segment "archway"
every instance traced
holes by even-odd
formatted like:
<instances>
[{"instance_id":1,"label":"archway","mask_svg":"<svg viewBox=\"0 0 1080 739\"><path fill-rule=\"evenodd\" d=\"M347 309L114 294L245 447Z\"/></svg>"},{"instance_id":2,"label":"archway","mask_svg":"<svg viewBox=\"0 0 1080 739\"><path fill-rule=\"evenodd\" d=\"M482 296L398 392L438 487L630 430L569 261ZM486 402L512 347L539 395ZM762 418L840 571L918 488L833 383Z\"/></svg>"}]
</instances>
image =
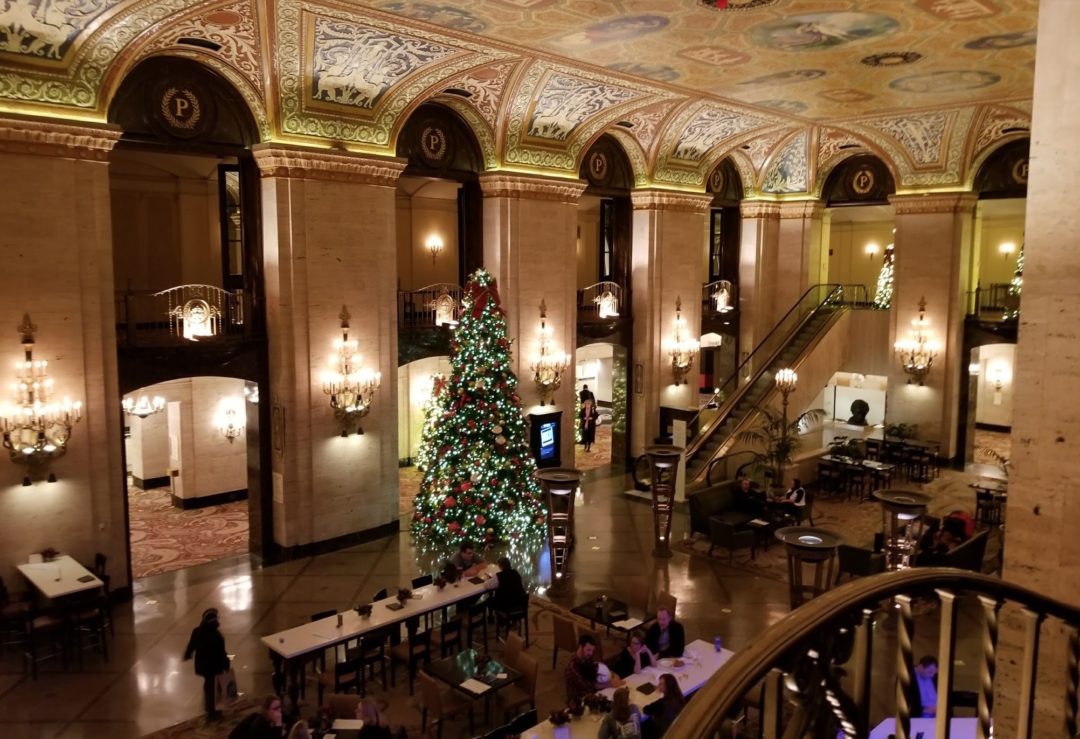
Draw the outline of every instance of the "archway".
<instances>
[{"instance_id":1,"label":"archway","mask_svg":"<svg viewBox=\"0 0 1080 739\"><path fill-rule=\"evenodd\" d=\"M130 541L142 523L131 496L153 492L168 496L167 513L179 515L188 529L215 531L222 522L216 504L246 497L248 503L239 505L246 528L242 550L273 558L270 412L257 398L269 395L258 174L249 149L258 139L258 129L240 94L218 74L193 60L155 56L135 66L121 84L109 108L109 121L121 127L124 134L110 158L114 279L116 287L119 398L136 406L122 411L131 436L124 443L129 474L125 488ZM159 397L164 406L156 414L190 430L174 438L209 442L217 433L210 424L191 420L208 414L208 396L227 395L232 428L244 431L224 438L233 461L225 490L204 469L207 455L161 439L158 420L141 417ZM158 450L147 458L134 435L143 436ZM155 571L141 558L136 577ZM206 560L182 555L177 561L186 566ZM230 540L235 539L235 511L229 511ZM138 406L141 396L151 405Z\"/></svg>"},{"instance_id":2,"label":"archway","mask_svg":"<svg viewBox=\"0 0 1080 739\"><path fill-rule=\"evenodd\" d=\"M704 258L702 300L701 351L701 391L707 392L722 385L736 370L739 356L739 321L738 300L739 278L739 254L741 242L741 226L740 203L743 198L741 179L732 159L728 157L718 163L707 180L706 191L713 196L709 219L709 236Z\"/></svg>"}]
</instances>

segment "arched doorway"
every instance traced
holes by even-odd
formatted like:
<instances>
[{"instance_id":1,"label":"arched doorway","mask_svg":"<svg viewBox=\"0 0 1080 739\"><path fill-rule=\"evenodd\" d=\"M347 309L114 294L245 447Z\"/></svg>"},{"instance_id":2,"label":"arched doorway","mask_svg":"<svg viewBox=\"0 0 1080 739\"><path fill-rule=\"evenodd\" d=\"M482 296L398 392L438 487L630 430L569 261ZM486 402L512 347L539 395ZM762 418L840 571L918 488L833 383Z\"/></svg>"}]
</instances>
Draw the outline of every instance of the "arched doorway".
<instances>
[{"instance_id":1,"label":"arched doorway","mask_svg":"<svg viewBox=\"0 0 1080 739\"><path fill-rule=\"evenodd\" d=\"M109 108L109 120L124 131L110 158L114 275L116 296L119 396L116 411L124 414L128 474L125 495L130 547L145 543L135 534L155 524L138 518L145 510L142 498L133 505L132 495L167 495L169 511L189 518L180 525L216 527L214 507L247 497L241 515L247 528L240 550L266 557L274 556L270 467L270 413L257 399L268 394L268 367L263 290L258 173L249 150L258 140L258 129L240 94L212 70L190 59L155 57L141 62L126 76ZM216 455L230 462L212 465L214 454L196 451L196 444L219 438L229 447ZM205 556L186 557L181 551L172 569L204 562ZM133 552L130 560L144 563L155 556ZM156 429L173 423L173 438ZM161 568L143 568L135 576Z\"/></svg>"},{"instance_id":2,"label":"arched doorway","mask_svg":"<svg viewBox=\"0 0 1080 739\"><path fill-rule=\"evenodd\" d=\"M630 466L631 394L628 387L629 370L632 365L632 341L631 286L632 206L630 196L633 185L633 174L629 160L618 141L612 135L604 134L593 143L582 160L579 175L588 184L578 203L577 252L577 351L575 357L575 390L578 406L591 394L599 415L594 441L586 453L584 442L575 447L575 466L579 469L611 468L620 472ZM578 431L580 437L582 412L577 410Z\"/></svg>"},{"instance_id":3,"label":"arched doorway","mask_svg":"<svg viewBox=\"0 0 1080 739\"><path fill-rule=\"evenodd\" d=\"M713 196L709 219L709 236L704 260L701 321L701 391L719 387L736 371L739 355L739 321L738 300L741 229L740 202L743 198L742 184L737 170L730 157L718 163L707 180L706 189Z\"/></svg>"}]
</instances>

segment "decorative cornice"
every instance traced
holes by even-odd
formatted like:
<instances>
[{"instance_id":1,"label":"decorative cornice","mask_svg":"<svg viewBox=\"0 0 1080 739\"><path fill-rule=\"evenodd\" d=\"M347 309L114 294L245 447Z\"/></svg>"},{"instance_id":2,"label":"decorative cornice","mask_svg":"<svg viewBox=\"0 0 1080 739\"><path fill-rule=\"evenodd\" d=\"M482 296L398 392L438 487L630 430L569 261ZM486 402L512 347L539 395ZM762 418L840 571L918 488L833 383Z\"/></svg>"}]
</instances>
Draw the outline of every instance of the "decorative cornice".
<instances>
[{"instance_id":1,"label":"decorative cornice","mask_svg":"<svg viewBox=\"0 0 1080 739\"><path fill-rule=\"evenodd\" d=\"M942 213L965 213L973 211L978 201L978 195L968 192L955 192L951 193L933 193L889 196L889 203L894 206L895 215Z\"/></svg>"},{"instance_id":2,"label":"decorative cornice","mask_svg":"<svg viewBox=\"0 0 1080 739\"><path fill-rule=\"evenodd\" d=\"M775 201L766 201L744 200L740 202L740 214L742 218L747 219L754 218L779 219L780 215L780 203Z\"/></svg>"},{"instance_id":3,"label":"decorative cornice","mask_svg":"<svg viewBox=\"0 0 1080 739\"><path fill-rule=\"evenodd\" d=\"M538 176L501 172L490 172L479 175L479 181L484 198L503 198L541 200L576 204L587 186L586 182L580 180L556 179Z\"/></svg>"},{"instance_id":4,"label":"decorative cornice","mask_svg":"<svg viewBox=\"0 0 1080 739\"><path fill-rule=\"evenodd\" d=\"M15 154L51 156L99 161L105 161L122 134L120 128L109 125L82 124L73 122L12 116L0 118L0 152Z\"/></svg>"},{"instance_id":5,"label":"decorative cornice","mask_svg":"<svg viewBox=\"0 0 1080 739\"><path fill-rule=\"evenodd\" d=\"M341 151L322 150L279 144L260 144L251 148L262 177L272 177L346 182L388 187L394 187L406 166L406 160L393 158L381 158Z\"/></svg>"},{"instance_id":6,"label":"decorative cornice","mask_svg":"<svg viewBox=\"0 0 1080 739\"><path fill-rule=\"evenodd\" d=\"M779 215L780 219L806 219L821 218L825 209L825 202L818 200L804 200L800 201L788 201L779 203Z\"/></svg>"},{"instance_id":7,"label":"decorative cornice","mask_svg":"<svg viewBox=\"0 0 1080 739\"><path fill-rule=\"evenodd\" d=\"M662 190L636 190L631 193L632 206L634 210L656 210L704 214L709 212L713 199L713 195L677 192Z\"/></svg>"}]
</instances>

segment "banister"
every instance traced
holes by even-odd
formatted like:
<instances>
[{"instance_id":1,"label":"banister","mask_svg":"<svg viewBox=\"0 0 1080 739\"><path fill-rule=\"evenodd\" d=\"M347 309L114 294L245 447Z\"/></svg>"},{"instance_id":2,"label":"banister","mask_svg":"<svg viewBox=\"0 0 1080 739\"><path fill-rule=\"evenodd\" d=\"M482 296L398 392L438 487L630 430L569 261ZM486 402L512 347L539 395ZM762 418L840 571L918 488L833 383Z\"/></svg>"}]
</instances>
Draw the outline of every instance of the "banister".
<instances>
[{"instance_id":1,"label":"banister","mask_svg":"<svg viewBox=\"0 0 1080 739\"><path fill-rule=\"evenodd\" d=\"M936 591L962 591L984 596L984 601L1013 601L1038 614L1057 618L1074 627L1080 621L1080 609L1019 585L993 577L957 569L924 567L860 578L836 587L803 605L756 637L751 645L739 651L701 688L683 710L665 735L671 739L693 739L716 736L722 722L734 714L741 699L772 671L786 663L801 648L832 625L846 624L867 609L875 609L886 599L932 594Z\"/></svg>"}]
</instances>

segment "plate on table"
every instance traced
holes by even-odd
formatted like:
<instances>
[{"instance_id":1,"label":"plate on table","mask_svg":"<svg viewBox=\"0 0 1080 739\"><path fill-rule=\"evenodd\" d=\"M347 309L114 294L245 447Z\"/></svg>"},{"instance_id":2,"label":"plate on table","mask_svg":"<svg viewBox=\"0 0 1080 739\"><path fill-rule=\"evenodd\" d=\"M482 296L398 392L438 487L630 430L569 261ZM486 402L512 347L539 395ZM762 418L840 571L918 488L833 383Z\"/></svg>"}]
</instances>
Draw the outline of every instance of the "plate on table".
<instances>
[{"instance_id":1,"label":"plate on table","mask_svg":"<svg viewBox=\"0 0 1080 739\"><path fill-rule=\"evenodd\" d=\"M685 660L678 658L672 658L660 658L657 663L659 667L666 669L671 669L676 670L684 668L686 664Z\"/></svg>"}]
</instances>

